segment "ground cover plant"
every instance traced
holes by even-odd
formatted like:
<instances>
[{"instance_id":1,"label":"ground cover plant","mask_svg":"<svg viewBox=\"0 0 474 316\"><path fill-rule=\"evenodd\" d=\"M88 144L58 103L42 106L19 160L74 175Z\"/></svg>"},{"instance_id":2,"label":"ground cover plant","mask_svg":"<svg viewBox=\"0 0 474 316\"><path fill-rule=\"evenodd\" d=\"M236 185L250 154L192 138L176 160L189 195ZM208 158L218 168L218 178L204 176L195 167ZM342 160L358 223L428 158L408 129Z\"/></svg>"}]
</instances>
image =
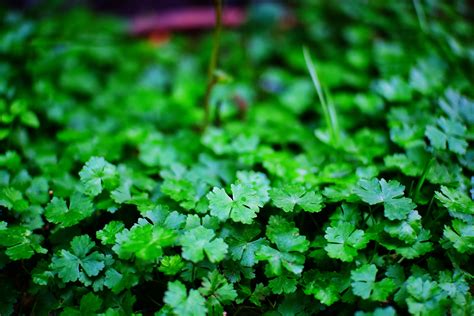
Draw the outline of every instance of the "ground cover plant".
<instances>
[{"instance_id":1,"label":"ground cover plant","mask_svg":"<svg viewBox=\"0 0 474 316\"><path fill-rule=\"evenodd\" d=\"M474 73L473 6L467 1L305 1L292 5L298 22L292 29L279 22L284 10L276 4L252 6L248 24L239 30L222 30L215 74L207 74L213 43L213 34L175 37L159 45L127 36L121 21L82 10L61 11L49 6L34 12L1 11L0 45L0 314L69 315L312 315L316 314L359 315L472 315L474 232L474 124L473 77ZM205 97L210 76L213 81L209 97Z\"/></svg>"}]
</instances>

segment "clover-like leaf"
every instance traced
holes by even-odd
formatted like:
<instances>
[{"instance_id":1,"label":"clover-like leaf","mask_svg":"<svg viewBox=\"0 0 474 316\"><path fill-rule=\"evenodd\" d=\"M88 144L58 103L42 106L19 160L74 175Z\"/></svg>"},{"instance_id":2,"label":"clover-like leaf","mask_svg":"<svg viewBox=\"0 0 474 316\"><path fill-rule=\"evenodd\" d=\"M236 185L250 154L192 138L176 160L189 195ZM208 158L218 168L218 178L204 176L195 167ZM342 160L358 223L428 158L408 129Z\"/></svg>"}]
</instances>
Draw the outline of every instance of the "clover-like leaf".
<instances>
[{"instance_id":1,"label":"clover-like leaf","mask_svg":"<svg viewBox=\"0 0 474 316\"><path fill-rule=\"evenodd\" d=\"M180 281L168 282L168 288L164 296L164 302L171 307L175 315L203 316L205 316L207 312L207 308L205 306L205 300L200 294L198 290L191 289L188 294L186 287Z\"/></svg>"},{"instance_id":2,"label":"clover-like leaf","mask_svg":"<svg viewBox=\"0 0 474 316\"><path fill-rule=\"evenodd\" d=\"M261 231L259 229L253 226L247 227L237 227L231 226L224 229L223 233L228 234L225 238L226 243L229 245L229 253L231 257L235 260L239 261L241 265L246 267L250 267L254 266L257 262L255 253L261 246L265 244L265 238L260 238L253 240L259 233Z\"/></svg>"},{"instance_id":3,"label":"clover-like leaf","mask_svg":"<svg viewBox=\"0 0 474 316\"><path fill-rule=\"evenodd\" d=\"M134 256L139 259L145 261L154 261L160 258L163 254L163 248L173 245L177 237L176 233L169 229L147 223L143 225L135 225L129 230L123 230L116 238L117 244L112 248L116 251L120 258L128 259Z\"/></svg>"},{"instance_id":4,"label":"clover-like leaf","mask_svg":"<svg viewBox=\"0 0 474 316\"><path fill-rule=\"evenodd\" d=\"M466 194L462 190L451 188L445 186L441 186L441 192L435 192L436 199L440 201L444 207L448 209L452 216L461 218L465 220L470 220L471 216L474 215L474 201Z\"/></svg>"},{"instance_id":5,"label":"clover-like leaf","mask_svg":"<svg viewBox=\"0 0 474 316\"><path fill-rule=\"evenodd\" d=\"M388 233L393 237L396 237L408 243L413 243L416 241L418 234L422 228L421 223L421 217L417 211L412 211L406 220L400 221L392 222L385 224L384 230Z\"/></svg>"},{"instance_id":6,"label":"clover-like leaf","mask_svg":"<svg viewBox=\"0 0 474 316\"><path fill-rule=\"evenodd\" d=\"M22 192L12 187L7 187L1 188L0 186L0 206L3 206L10 210L13 210L19 212L25 211L29 207L27 200L24 199Z\"/></svg>"},{"instance_id":7,"label":"clover-like leaf","mask_svg":"<svg viewBox=\"0 0 474 316\"><path fill-rule=\"evenodd\" d=\"M102 230L97 231L96 235L98 239L100 239L104 245L110 244L111 245L115 243L116 239L116 235L121 232L124 228L125 226L122 222L118 221L112 221L110 222L104 226Z\"/></svg>"},{"instance_id":8,"label":"clover-like leaf","mask_svg":"<svg viewBox=\"0 0 474 316\"><path fill-rule=\"evenodd\" d=\"M429 252L433 249L433 244L430 240L431 235L429 231L425 229L421 229L417 236L415 241L407 244L406 242L395 240L388 241L383 238L379 239L378 242L388 249L394 251L407 259L411 259L419 257Z\"/></svg>"},{"instance_id":9,"label":"clover-like leaf","mask_svg":"<svg viewBox=\"0 0 474 316\"><path fill-rule=\"evenodd\" d=\"M352 271L351 270L352 288L354 294L361 297L365 299L369 299L377 301L385 301L395 288L395 283L391 279L387 278L383 279L382 281L376 282L376 276L378 269L374 264L366 264Z\"/></svg>"},{"instance_id":10,"label":"clover-like leaf","mask_svg":"<svg viewBox=\"0 0 474 316\"><path fill-rule=\"evenodd\" d=\"M331 226L327 228L324 237L327 241L327 245L323 248L328 252L329 257L342 260L342 261L349 262L353 261L355 256L357 256L359 250L365 248L369 240L369 239L363 230L357 229L353 224L349 223L340 222L335 226Z\"/></svg>"},{"instance_id":11,"label":"clover-like leaf","mask_svg":"<svg viewBox=\"0 0 474 316\"><path fill-rule=\"evenodd\" d=\"M466 132L466 128L463 124L458 121L451 119L447 119L442 117L437 120L437 125L431 125L427 126L425 134L429 139L431 144L434 148L444 150L447 148L454 153L462 155L466 153L466 151L468 144L465 138Z\"/></svg>"},{"instance_id":12,"label":"clover-like leaf","mask_svg":"<svg viewBox=\"0 0 474 316\"><path fill-rule=\"evenodd\" d=\"M45 209L45 215L48 221L53 222L51 223L59 224L63 227L68 227L74 225L78 223L84 219L91 216L94 211L94 207L92 203L91 198L86 196L79 192L75 192L70 199L69 206L67 205L65 200L61 198L54 197L50 202Z\"/></svg>"},{"instance_id":13,"label":"clover-like leaf","mask_svg":"<svg viewBox=\"0 0 474 316\"><path fill-rule=\"evenodd\" d=\"M398 182L393 180L388 182L384 179L379 180L375 179L369 180L361 179L354 191L363 201L371 205L382 203L384 204L384 214L388 219L393 220L397 219L400 220L405 219L408 215L416 206L410 198L403 197L405 187Z\"/></svg>"},{"instance_id":14,"label":"clover-like leaf","mask_svg":"<svg viewBox=\"0 0 474 316\"><path fill-rule=\"evenodd\" d=\"M218 217L222 222L230 218L236 222L241 222L245 224L251 224L253 219L256 217L260 206L262 206L260 199L257 195L256 191L251 187L240 184L231 184L232 198L228 196L224 189L215 187L207 196L209 200L209 206L211 215Z\"/></svg>"},{"instance_id":15,"label":"clover-like leaf","mask_svg":"<svg viewBox=\"0 0 474 316\"><path fill-rule=\"evenodd\" d=\"M35 234L30 230L23 226L7 226L7 222L0 222L0 247L6 247L5 253L10 259L14 260L29 259L36 253L40 253L44 254L48 251L40 245L44 238L41 235Z\"/></svg>"},{"instance_id":16,"label":"clover-like leaf","mask_svg":"<svg viewBox=\"0 0 474 316\"><path fill-rule=\"evenodd\" d=\"M304 189L301 185L286 185L281 187L273 189L270 194L273 202L276 206L282 209L286 212L293 212L296 206L308 212L318 212L322 210L323 204L323 199L321 194L313 191L308 191Z\"/></svg>"},{"instance_id":17,"label":"clover-like leaf","mask_svg":"<svg viewBox=\"0 0 474 316\"><path fill-rule=\"evenodd\" d=\"M74 282L78 280L85 282L90 277L97 276L104 267L105 256L97 251L91 252L91 250L95 247L95 243L87 235L75 236L71 242L71 251L63 249L53 257L50 267L64 282Z\"/></svg>"},{"instance_id":18,"label":"clover-like leaf","mask_svg":"<svg viewBox=\"0 0 474 316\"><path fill-rule=\"evenodd\" d=\"M270 241L276 244L278 250L264 244L260 248L256 253L256 258L259 260L263 260L268 261L270 269L274 275L281 275L283 271L283 268L295 274L298 274L302 272L305 259L303 253L309 249L309 242L305 236L300 236L297 228L290 222L279 216L271 216L267 228L266 234Z\"/></svg>"},{"instance_id":19,"label":"clover-like leaf","mask_svg":"<svg viewBox=\"0 0 474 316\"><path fill-rule=\"evenodd\" d=\"M238 183L242 184L243 186L251 188L252 192L253 190L258 201L258 205L262 206L270 200L269 192L270 190L270 182L264 173L259 172L247 171L238 171L237 174Z\"/></svg>"},{"instance_id":20,"label":"clover-like leaf","mask_svg":"<svg viewBox=\"0 0 474 316\"><path fill-rule=\"evenodd\" d=\"M467 223L457 219L453 219L451 226L445 225L443 233L444 237L452 243L455 249L462 253L467 253L471 254L474 253L474 225Z\"/></svg>"},{"instance_id":21,"label":"clover-like leaf","mask_svg":"<svg viewBox=\"0 0 474 316\"><path fill-rule=\"evenodd\" d=\"M228 305L237 297L237 293L234 289L232 284L228 283L228 281L218 272L215 270L209 273L207 277L203 279L201 287L198 289L202 296L207 297L206 304L210 312L216 315L221 315L224 311L224 305Z\"/></svg>"},{"instance_id":22,"label":"clover-like leaf","mask_svg":"<svg viewBox=\"0 0 474 316\"><path fill-rule=\"evenodd\" d=\"M110 188L114 186L118 180L118 175L115 166L106 161L103 157L92 157L86 163L82 169L79 173L81 181L84 186L84 190L85 194L93 197L99 195L102 191L104 186Z\"/></svg>"},{"instance_id":23,"label":"clover-like leaf","mask_svg":"<svg viewBox=\"0 0 474 316\"><path fill-rule=\"evenodd\" d=\"M283 274L269 281L269 287L275 295L276 294L289 294L295 292L297 287L297 279L289 275Z\"/></svg>"},{"instance_id":24,"label":"clover-like leaf","mask_svg":"<svg viewBox=\"0 0 474 316\"><path fill-rule=\"evenodd\" d=\"M342 294L350 285L349 276L341 273L325 271L318 271L312 270L304 274L305 285L304 292L308 295L312 295L324 305L330 306L341 299Z\"/></svg>"},{"instance_id":25,"label":"clover-like leaf","mask_svg":"<svg viewBox=\"0 0 474 316\"><path fill-rule=\"evenodd\" d=\"M280 251L289 252L299 252L304 253L309 247L309 242L305 236L299 235L299 231L294 224L279 216L272 216L269 220L267 227L266 235L268 236L269 240L275 243Z\"/></svg>"},{"instance_id":26,"label":"clover-like leaf","mask_svg":"<svg viewBox=\"0 0 474 316\"><path fill-rule=\"evenodd\" d=\"M220 238L216 238L215 232L202 226L198 226L186 232L181 238L180 242L182 246L182 257L193 262L198 262L204 260L204 255L205 253L211 262L218 262L223 260L228 250L228 245Z\"/></svg>"}]
</instances>

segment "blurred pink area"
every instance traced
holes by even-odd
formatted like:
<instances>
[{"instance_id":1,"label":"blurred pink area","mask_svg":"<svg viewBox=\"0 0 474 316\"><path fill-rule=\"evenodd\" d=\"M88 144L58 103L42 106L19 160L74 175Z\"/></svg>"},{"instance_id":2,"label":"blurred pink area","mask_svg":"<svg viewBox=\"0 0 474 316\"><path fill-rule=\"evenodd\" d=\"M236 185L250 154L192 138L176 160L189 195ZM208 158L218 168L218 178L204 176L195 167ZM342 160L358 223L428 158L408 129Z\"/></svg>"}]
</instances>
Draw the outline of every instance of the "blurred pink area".
<instances>
[{"instance_id":1,"label":"blurred pink area","mask_svg":"<svg viewBox=\"0 0 474 316\"><path fill-rule=\"evenodd\" d=\"M151 33L177 31L212 28L215 24L215 15L214 8L211 7L207 8L198 7L194 8L187 8L160 13L140 16L133 18L131 23L130 30L132 34L141 35ZM246 17L245 10L241 8L231 7L224 7L222 14L223 25L229 27L235 27L240 25L245 22Z\"/></svg>"}]
</instances>

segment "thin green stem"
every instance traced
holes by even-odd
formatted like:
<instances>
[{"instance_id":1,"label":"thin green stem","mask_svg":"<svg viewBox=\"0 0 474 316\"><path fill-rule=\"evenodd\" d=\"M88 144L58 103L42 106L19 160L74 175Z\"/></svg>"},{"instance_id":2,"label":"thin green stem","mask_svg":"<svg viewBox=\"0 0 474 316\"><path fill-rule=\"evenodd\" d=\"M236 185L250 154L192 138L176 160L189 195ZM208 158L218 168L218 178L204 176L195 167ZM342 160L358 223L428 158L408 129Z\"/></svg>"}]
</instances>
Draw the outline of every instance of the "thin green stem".
<instances>
[{"instance_id":1,"label":"thin green stem","mask_svg":"<svg viewBox=\"0 0 474 316\"><path fill-rule=\"evenodd\" d=\"M338 122L335 108L332 100L327 98L328 94L326 89L323 88L319 79L317 72L307 48L303 46L303 53L307 68L310 74L313 84L315 87L322 108L325 121L330 134L331 141L334 145L338 145L340 137L339 136L339 126Z\"/></svg>"},{"instance_id":2,"label":"thin green stem","mask_svg":"<svg viewBox=\"0 0 474 316\"><path fill-rule=\"evenodd\" d=\"M415 10L420 27L420 28L425 34L427 31L427 23L425 14L423 8L419 2L419 0L413 0L413 2Z\"/></svg>"},{"instance_id":3,"label":"thin green stem","mask_svg":"<svg viewBox=\"0 0 474 316\"><path fill-rule=\"evenodd\" d=\"M418 182L414 192L413 197L415 200L417 199L423 185L426 179L426 177L433 163L435 158L431 158L429 162L426 164L424 168L421 176Z\"/></svg>"},{"instance_id":4,"label":"thin green stem","mask_svg":"<svg viewBox=\"0 0 474 316\"><path fill-rule=\"evenodd\" d=\"M218 61L219 52L220 48L220 41L222 29L222 0L214 0L215 12L215 22L216 22L213 40L213 44L209 63L208 72L208 80L205 95L204 104L205 108L204 119L204 130L206 129L209 123L210 119L210 98L212 90L216 83L215 73Z\"/></svg>"},{"instance_id":5,"label":"thin green stem","mask_svg":"<svg viewBox=\"0 0 474 316\"><path fill-rule=\"evenodd\" d=\"M375 248L374 246L373 254L369 262L372 263L374 259L376 254L377 254L378 243L375 243Z\"/></svg>"},{"instance_id":6,"label":"thin green stem","mask_svg":"<svg viewBox=\"0 0 474 316\"><path fill-rule=\"evenodd\" d=\"M334 140L336 144L339 144L340 136L340 132L336 109L330 93L329 93L328 89L324 89L327 102L329 117L332 129L333 129L333 134Z\"/></svg>"},{"instance_id":7,"label":"thin green stem","mask_svg":"<svg viewBox=\"0 0 474 316\"><path fill-rule=\"evenodd\" d=\"M427 219L428 219L431 214L431 212L433 204L435 197L434 195L433 195L429 202L427 211L424 217Z\"/></svg>"}]
</instances>

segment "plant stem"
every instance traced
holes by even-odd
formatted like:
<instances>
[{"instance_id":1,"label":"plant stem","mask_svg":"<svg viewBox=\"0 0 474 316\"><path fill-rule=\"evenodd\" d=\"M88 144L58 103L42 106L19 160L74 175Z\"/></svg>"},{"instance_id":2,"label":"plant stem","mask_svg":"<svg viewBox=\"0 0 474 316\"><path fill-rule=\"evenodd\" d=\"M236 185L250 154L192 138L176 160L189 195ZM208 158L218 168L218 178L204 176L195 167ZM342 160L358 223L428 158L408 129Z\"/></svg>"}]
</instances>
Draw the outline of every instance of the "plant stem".
<instances>
[{"instance_id":1,"label":"plant stem","mask_svg":"<svg viewBox=\"0 0 474 316\"><path fill-rule=\"evenodd\" d=\"M422 187L428 173L433 162L434 162L434 158L431 158L429 162L425 165L424 169L420 178L415 189L415 191L413 195L413 199L417 199Z\"/></svg>"},{"instance_id":2,"label":"plant stem","mask_svg":"<svg viewBox=\"0 0 474 316\"><path fill-rule=\"evenodd\" d=\"M336 146L338 145L340 137L339 136L339 126L335 109L333 102L327 96L327 89L323 89L310 55L307 48L303 46L303 53L307 68L310 74L313 84L315 87L318 97L320 101L327 127L329 131L330 135L331 142Z\"/></svg>"},{"instance_id":3,"label":"plant stem","mask_svg":"<svg viewBox=\"0 0 474 316\"><path fill-rule=\"evenodd\" d=\"M424 217L427 219L428 219L428 218L431 214L430 215L432 207L435 196L433 195L429 202L427 211Z\"/></svg>"},{"instance_id":4,"label":"plant stem","mask_svg":"<svg viewBox=\"0 0 474 316\"><path fill-rule=\"evenodd\" d=\"M413 0L413 3L420 28L424 33L427 33L427 26L426 17L422 6L420 5L419 0Z\"/></svg>"},{"instance_id":5,"label":"plant stem","mask_svg":"<svg viewBox=\"0 0 474 316\"><path fill-rule=\"evenodd\" d=\"M222 27L222 0L214 0L215 12L215 20L216 22L213 40L213 43L211 55L209 63L208 74L208 80L205 95L204 104L205 108L204 119L204 130L206 129L209 123L210 119L210 98L212 90L216 83L215 72L218 60L219 51L220 47L220 42Z\"/></svg>"},{"instance_id":6,"label":"plant stem","mask_svg":"<svg viewBox=\"0 0 474 316\"><path fill-rule=\"evenodd\" d=\"M371 257L371 258L369 262L372 263L374 259L376 254L377 254L378 243L376 243L374 248L374 252L372 256Z\"/></svg>"},{"instance_id":7,"label":"plant stem","mask_svg":"<svg viewBox=\"0 0 474 316\"><path fill-rule=\"evenodd\" d=\"M334 103L328 89L326 87L324 90L327 101L329 117L331 123L331 127L333 131L333 135L334 139L333 140L337 146L339 144L340 136L340 132L339 125L337 117L337 114Z\"/></svg>"}]
</instances>

